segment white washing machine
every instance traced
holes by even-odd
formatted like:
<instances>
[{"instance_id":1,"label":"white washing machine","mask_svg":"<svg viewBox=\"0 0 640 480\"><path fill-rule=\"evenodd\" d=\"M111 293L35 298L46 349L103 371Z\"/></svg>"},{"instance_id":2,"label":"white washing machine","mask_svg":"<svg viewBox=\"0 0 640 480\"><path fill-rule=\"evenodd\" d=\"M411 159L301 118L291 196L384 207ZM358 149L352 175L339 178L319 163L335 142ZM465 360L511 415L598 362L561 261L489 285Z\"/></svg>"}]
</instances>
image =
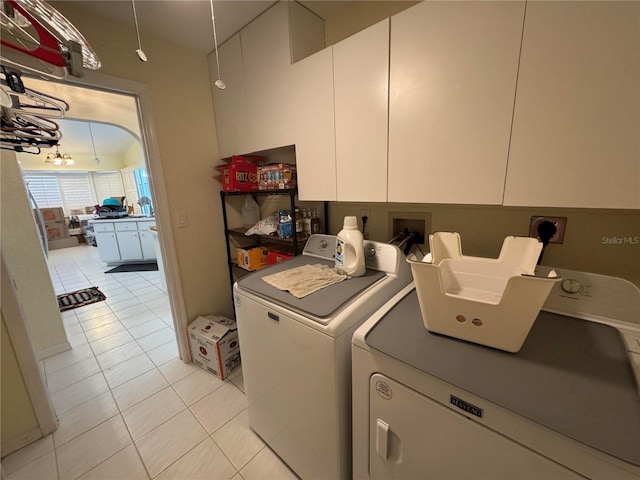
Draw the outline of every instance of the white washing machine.
<instances>
[{"instance_id":1,"label":"white washing machine","mask_svg":"<svg viewBox=\"0 0 640 480\"><path fill-rule=\"evenodd\" d=\"M353 449L354 479L548 479L583 478L608 479L640 479L640 397L638 387L640 368L640 289L621 279L558 269L565 280L554 287L519 353L509 353L428 332L423 324L413 283L386 304L354 333L352 353L353 377Z\"/></svg>"},{"instance_id":2,"label":"white washing machine","mask_svg":"<svg viewBox=\"0 0 640 480\"><path fill-rule=\"evenodd\" d=\"M411 273L405 257L396 246L365 241L366 264L367 268L365 275L348 279L299 299L266 283L262 278L267 275L308 264L334 265L336 236L314 235L307 242L302 255L244 277L234 285L234 297L242 358L242 366L251 428L303 479L338 479L351 477L351 338L356 328L383 304L412 281Z\"/></svg>"}]
</instances>

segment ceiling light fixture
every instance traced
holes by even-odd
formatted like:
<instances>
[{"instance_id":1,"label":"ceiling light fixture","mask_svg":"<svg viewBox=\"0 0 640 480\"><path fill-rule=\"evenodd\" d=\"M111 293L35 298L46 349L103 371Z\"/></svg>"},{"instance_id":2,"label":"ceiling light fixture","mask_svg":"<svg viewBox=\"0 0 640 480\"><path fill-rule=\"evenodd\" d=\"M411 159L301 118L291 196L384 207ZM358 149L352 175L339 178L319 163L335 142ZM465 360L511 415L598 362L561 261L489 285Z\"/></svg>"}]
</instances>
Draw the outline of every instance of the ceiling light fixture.
<instances>
[{"instance_id":1,"label":"ceiling light fixture","mask_svg":"<svg viewBox=\"0 0 640 480\"><path fill-rule=\"evenodd\" d=\"M216 61L218 78L214 83L217 88L223 91L226 87L225 83L221 80L219 60L217 39L215 22L214 7L213 0L210 0L211 14L213 28L214 44Z\"/></svg>"},{"instance_id":2,"label":"ceiling light fixture","mask_svg":"<svg viewBox=\"0 0 640 480\"><path fill-rule=\"evenodd\" d=\"M51 163L56 166L69 165L74 165L74 161L69 154L60 154L59 149L57 144L56 146L56 152L47 154L45 161L45 163Z\"/></svg>"}]
</instances>

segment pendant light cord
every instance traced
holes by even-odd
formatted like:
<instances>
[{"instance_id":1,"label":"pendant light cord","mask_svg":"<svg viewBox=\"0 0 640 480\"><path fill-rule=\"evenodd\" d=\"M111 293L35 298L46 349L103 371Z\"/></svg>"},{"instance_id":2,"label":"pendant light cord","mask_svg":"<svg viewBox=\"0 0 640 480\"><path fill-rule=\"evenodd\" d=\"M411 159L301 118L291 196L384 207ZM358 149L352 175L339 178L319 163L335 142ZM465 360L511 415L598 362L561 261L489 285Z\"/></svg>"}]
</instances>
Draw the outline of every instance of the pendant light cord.
<instances>
[{"instance_id":1,"label":"pendant light cord","mask_svg":"<svg viewBox=\"0 0 640 480\"><path fill-rule=\"evenodd\" d=\"M138 22L135 4L135 0L132 0L132 5L134 20L135 27L138 45L138 47L140 50L142 49L139 30Z\"/></svg>"},{"instance_id":2,"label":"pendant light cord","mask_svg":"<svg viewBox=\"0 0 640 480\"><path fill-rule=\"evenodd\" d=\"M212 21L214 42L215 54L217 70L218 79L216 85L220 90L225 88L224 84L221 79L220 70L218 50L218 46L216 30L214 9L214 5L213 0L210 0L211 16Z\"/></svg>"}]
</instances>

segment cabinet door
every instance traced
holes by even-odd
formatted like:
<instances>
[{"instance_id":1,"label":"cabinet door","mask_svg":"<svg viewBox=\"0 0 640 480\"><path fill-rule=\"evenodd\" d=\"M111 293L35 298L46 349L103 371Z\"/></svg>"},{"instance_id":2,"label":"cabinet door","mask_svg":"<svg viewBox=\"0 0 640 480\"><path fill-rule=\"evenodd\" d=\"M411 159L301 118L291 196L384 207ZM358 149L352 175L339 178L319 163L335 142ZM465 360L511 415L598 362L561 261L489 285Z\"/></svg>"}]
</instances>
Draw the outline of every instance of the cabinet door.
<instances>
[{"instance_id":1,"label":"cabinet door","mask_svg":"<svg viewBox=\"0 0 640 480\"><path fill-rule=\"evenodd\" d=\"M424 2L392 17L391 44L389 138L389 201L398 202L501 204L503 195L525 2Z\"/></svg>"},{"instance_id":2,"label":"cabinet door","mask_svg":"<svg viewBox=\"0 0 640 480\"><path fill-rule=\"evenodd\" d=\"M389 38L389 20L387 19L334 45L335 132L336 146L337 201L372 201L383 202L387 200L387 156L388 110Z\"/></svg>"},{"instance_id":3,"label":"cabinet door","mask_svg":"<svg viewBox=\"0 0 640 480\"><path fill-rule=\"evenodd\" d=\"M242 50L247 101L249 116L249 142L246 153L294 144L291 105L291 62L289 36L288 2L279 2L260 16L241 31Z\"/></svg>"},{"instance_id":4,"label":"cabinet door","mask_svg":"<svg viewBox=\"0 0 640 480\"><path fill-rule=\"evenodd\" d=\"M248 153L249 149L247 134L249 118L247 106L240 34L238 33L232 37L218 48L221 76L226 86L225 90L220 90L212 84L217 136L219 151L221 158L226 158L236 154ZM217 72L215 52L208 56L212 82L217 79Z\"/></svg>"},{"instance_id":5,"label":"cabinet door","mask_svg":"<svg viewBox=\"0 0 640 480\"><path fill-rule=\"evenodd\" d=\"M139 238L142 254L143 259L148 260L156 259L156 255L155 240L153 234L149 231L149 227L155 226L155 222L138 222L138 230Z\"/></svg>"},{"instance_id":6,"label":"cabinet door","mask_svg":"<svg viewBox=\"0 0 640 480\"><path fill-rule=\"evenodd\" d=\"M299 198L304 201L321 200L336 201L336 179L333 68L333 48L329 47L293 65L293 102L296 160Z\"/></svg>"},{"instance_id":7,"label":"cabinet door","mask_svg":"<svg viewBox=\"0 0 640 480\"><path fill-rule=\"evenodd\" d=\"M118 244L115 231L105 232L95 231L95 236L100 258L103 262L112 262L121 260Z\"/></svg>"},{"instance_id":8,"label":"cabinet door","mask_svg":"<svg viewBox=\"0 0 640 480\"><path fill-rule=\"evenodd\" d=\"M120 252L121 260L141 260L143 259L138 230L134 231L116 231L117 239Z\"/></svg>"},{"instance_id":9,"label":"cabinet door","mask_svg":"<svg viewBox=\"0 0 640 480\"><path fill-rule=\"evenodd\" d=\"M504 203L514 205L609 208L640 208L640 2L529 2L527 8Z\"/></svg>"}]
</instances>

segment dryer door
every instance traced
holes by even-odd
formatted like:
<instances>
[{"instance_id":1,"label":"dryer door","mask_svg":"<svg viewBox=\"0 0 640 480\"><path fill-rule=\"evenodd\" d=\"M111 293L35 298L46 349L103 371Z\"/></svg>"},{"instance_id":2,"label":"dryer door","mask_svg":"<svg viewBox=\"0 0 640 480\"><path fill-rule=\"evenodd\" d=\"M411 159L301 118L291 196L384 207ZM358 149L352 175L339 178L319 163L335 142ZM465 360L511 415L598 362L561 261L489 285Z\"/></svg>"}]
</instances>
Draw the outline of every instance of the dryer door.
<instances>
[{"instance_id":1,"label":"dryer door","mask_svg":"<svg viewBox=\"0 0 640 480\"><path fill-rule=\"evenodd\" d=\"M542 478L565 479L584 478L480 424L381 374L374 374L370 381L370 415L369 470L371 479L474 479L538 479Z\"/></svg>"}]
</instances>

